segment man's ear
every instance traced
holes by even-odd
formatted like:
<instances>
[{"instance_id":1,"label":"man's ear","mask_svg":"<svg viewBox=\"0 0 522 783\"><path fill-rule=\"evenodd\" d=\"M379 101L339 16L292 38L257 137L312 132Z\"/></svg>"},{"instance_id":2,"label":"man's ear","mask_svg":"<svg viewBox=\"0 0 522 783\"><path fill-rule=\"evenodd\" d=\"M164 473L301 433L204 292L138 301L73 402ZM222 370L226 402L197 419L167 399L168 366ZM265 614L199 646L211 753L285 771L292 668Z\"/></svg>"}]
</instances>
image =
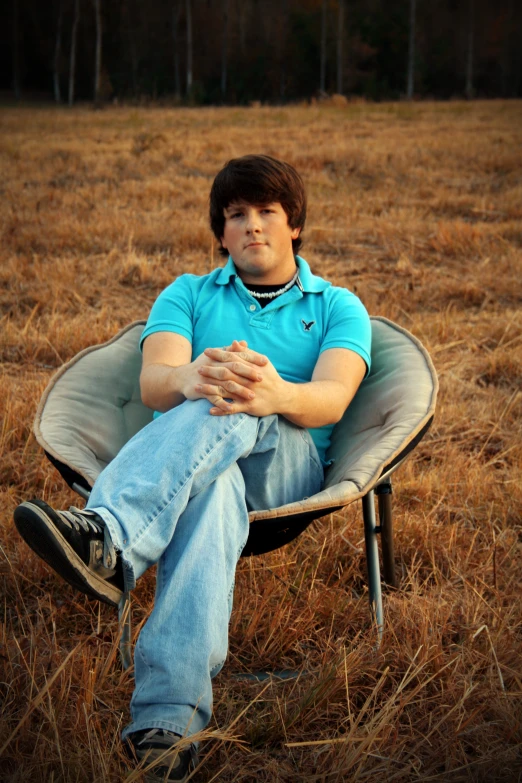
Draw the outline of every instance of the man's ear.
<instances>
[{"instance_id":1,"label":"man's ear","mask_svg":"<svg viewBox=\"0 0 522 783\"><path fill-rule=\"evenodd\" d=\"M298 227L291 230L291 239L294 240L298 238L301 232L302 228L303 227Z\"/></svg>"},{"instance_id":2,"label":"man's ear","mask_svg":"<svg viewBox=\"0 0 522 783\"><path fill-rule=\"evenodd\" d=\"M224 237L220 237L221 247L226 250L228 250L228 249L224 242Z\"/></svg>"}]
</instances>

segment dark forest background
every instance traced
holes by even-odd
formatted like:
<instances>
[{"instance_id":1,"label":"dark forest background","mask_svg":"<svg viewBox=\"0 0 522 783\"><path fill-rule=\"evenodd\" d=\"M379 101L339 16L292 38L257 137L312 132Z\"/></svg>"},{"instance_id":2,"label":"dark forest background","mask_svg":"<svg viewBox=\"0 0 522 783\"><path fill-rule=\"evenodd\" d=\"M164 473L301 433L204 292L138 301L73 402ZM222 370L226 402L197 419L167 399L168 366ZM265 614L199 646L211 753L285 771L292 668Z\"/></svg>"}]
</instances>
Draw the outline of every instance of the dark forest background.
<instances>
[{"instance_id":1,"label":"dark forest background","mask_svg":"<svg viewBox=\"0 0 522 783\"><path fill-rule=\"evenodd\" d=\"M0 25L4 40L0 50L0 86L5 98L54 100L70 104L78 100L111 101L164 101L194 104L244 104L254 101L281 103L336 93L376 100L407 98L496 97L520 97L522 93L522 1L513 0L7 0L0 12Z\"/></svg>"}]
</instances>

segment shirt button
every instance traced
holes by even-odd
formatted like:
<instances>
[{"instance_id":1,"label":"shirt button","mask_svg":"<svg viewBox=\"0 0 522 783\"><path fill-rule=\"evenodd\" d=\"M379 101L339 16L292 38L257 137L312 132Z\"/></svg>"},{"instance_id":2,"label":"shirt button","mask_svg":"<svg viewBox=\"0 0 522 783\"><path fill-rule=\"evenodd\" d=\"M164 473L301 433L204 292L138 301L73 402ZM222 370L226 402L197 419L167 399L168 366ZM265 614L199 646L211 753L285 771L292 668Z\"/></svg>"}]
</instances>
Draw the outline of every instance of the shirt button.
<instances>
[{"instance_id":1,"label":"shirt button","mask_svg":"<svg viewBox=\"0 0 522 783\"><path fill-rule=\"evenodd\" d=\"M251 312L256 310L256 306L255 304L251 304L249 308Z\"/></svg>"}]
</instances>

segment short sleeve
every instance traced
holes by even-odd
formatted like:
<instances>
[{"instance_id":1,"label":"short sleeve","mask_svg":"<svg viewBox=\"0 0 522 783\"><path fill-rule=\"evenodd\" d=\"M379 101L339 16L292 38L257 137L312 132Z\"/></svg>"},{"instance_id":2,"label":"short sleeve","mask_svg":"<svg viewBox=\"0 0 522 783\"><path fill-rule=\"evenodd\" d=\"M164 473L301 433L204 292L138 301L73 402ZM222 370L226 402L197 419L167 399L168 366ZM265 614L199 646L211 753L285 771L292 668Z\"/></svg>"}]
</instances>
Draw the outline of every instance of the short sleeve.
<instances>
[{"instance_id":1,"label":"short sleeve","mask_svg":"<svg viewBox=\"0 0 522 783\"><path fill-rule=\"evenodd\" d=\"M162 292L155 301L140 340L140 350L142 350L144 340L151 334L159 332L173 332L185 336L192 344L193 338L193 323L194 301L193 292L190 283L191 275L182 275Z\"/></svg>"},{"instance_id":2,"label":"short sleeve","mask_svg":"<svg viewBox=\"0 0 522 783\"><path fill-rule=\"evenodd\" d=\"M324 336L320 349L320 353L330 348L347 348L359 354L367 365L367 376L370 370L371 362L371 322L366 309L358 297L346 289L334 288Z\"/></svg>"}]
</instances>

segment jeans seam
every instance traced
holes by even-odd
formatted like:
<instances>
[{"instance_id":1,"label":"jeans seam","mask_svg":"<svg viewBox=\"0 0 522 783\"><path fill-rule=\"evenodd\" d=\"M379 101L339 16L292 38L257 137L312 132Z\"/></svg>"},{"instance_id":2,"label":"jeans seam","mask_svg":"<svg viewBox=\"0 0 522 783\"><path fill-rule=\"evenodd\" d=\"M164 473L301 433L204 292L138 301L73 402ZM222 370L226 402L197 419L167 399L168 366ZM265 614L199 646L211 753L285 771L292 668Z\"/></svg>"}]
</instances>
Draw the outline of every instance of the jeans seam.
<instances>
[{"instance_id":1,"label":"jeans seam","mask_svg":"<svg viewBox=\"0 0 522 783\"><path fill-rule=\"evenodd\" d=\"M299 427L300 434L303 439L307 444L309 449L309 455L312 462L319 468L323 471L323 466L319 458L316 458L314 453L315 445L311 436L306 428Z\"/></svg>"},{"instance_id":2,"label":"jeans seam","mask_svg":"<svg viewBox=\"0 0 522 783\"><path fill-rule=\"evenodd\" d=\"M145 655L142 649L141 640L141 633L140 633L136 642L135 649L135 656L139 655L147 671L147 676L142 678L140 684L136 686L133 695L133 700L144 689L145 685L149 682L151 678L152 668L147 660Z\"/></svg>"},{"instance_id":3,"label":"jeans seam","mask_svg":"<svg viewBox=\"0 0 522 783\"><path fill-rule=\"evenodd\" d=\"M210 678L212 679L220 672L224 665L226 661L226 656L224 659L210 669L209 674Z\"/></svg>"},{"instance_id":4,"label":"jeans seam","mask_svg":"<svg viewBox=\"0 0 522 783\"><path fill-rule=\"evenodd\" d=\"M236 575L237 563L239 560L241 553L246 545L248 539L248 535L242 544L237 551L236 558L236 563L234 567L234 577L230 588L227 597L227 603L233 594L235 587L236 580L235 575Z\"/></svg>"},{"instance_id":5,"label":"jeans seam","mask_svg":"<svg viewBox=\"0 0 522 783\"><path fill-rule=\"evenodd\" d=\"M314 454L313 454L310 449L310 458L314 465L322 471L325 471L321 462L315 458Z\"/></svg>"}]
</instances>

